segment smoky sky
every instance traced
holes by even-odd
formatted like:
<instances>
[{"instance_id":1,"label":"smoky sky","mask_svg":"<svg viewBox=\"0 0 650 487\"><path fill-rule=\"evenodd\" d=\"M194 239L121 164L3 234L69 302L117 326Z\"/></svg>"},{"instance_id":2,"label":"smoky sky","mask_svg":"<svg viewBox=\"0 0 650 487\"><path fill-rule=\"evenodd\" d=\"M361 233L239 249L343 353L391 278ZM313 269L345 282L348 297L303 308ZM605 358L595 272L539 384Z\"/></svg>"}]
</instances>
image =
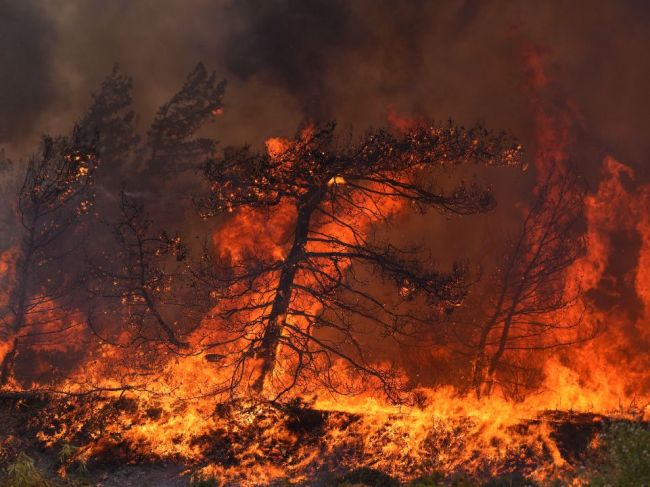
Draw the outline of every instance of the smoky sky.
<instances>
[{"instance_id":1,"label":"smoky sky","mask_svg":"<svg viewBox=\"0 0 650 487\"><path fill-rule=\"evenodd\" d=\"M143 132L159 106L172 96L199 61L227 81L223 115L216 118L209 130L223 145L249 143L258 148L270 136L291 136L304 121L336 120L340 130L359 134L369 127L385 126L390 112L440 121L450 118L468 126L480 121L495 131L505 130L522 141L528 159L535 153L535 112L522 55L522 46L537 46L544 54L544 66L549 82L542 99L549 106L571 106L573 137L568 150L592 184L597 184L602 158L608 154L635 168L643 181L650 181L650 2L639 0L518 0L0 0L0 145L14 158L24 158L35 150L41 133L68 133L75 120L79 119L115 63L133 79L133 96L137 127ZM427 217L426 225L416 216L401 223L401 235L409 246L415 235L443 262L460 257L476 262L502 237L498 221L506 210L518 221L521 211L514 203L531 194L519 172L493 174L499 206L496 213L449 221ZM620 248L634 252L634 242L622 243ZM177 204L155 196L158 206Z\"/></svg>"},{"instance_id":2,"label":"smoky sky","mask_svg":"<svg viewBox=\"0 0 650 487\"><path fill-rule=\"evenodd\" d=\"M20 154L28 152L41 132L63 130L82 113L94 91L116 61L134 80L134 98L140 126L144 128L157 107L177 89L198 60L228 81L224 115L214 123L214 134L225 144L246 142L257 144L272 135L291 135L304 119L336 119L342 129L362 132L366 127L384 125L389 111L441 120L451 117L466 125L479 121L496 130L508 130L530 147L533 142L534 116L524 79L519 44L525 42L545 48L548 74L566 101L575 106L576 124L581 135L575 156L592 160L595 173L603 154L611 154L648 177L650 84L650 8L645 1L579 0L568 2L456 0L270 0L266 1L240 0L54 0L48 1L0 0L0 59L3 63L0 81L0 145Z\"/></svg>"},{"instance_id":3,"label":"smoky sky","mask_svg":"<svg viewBox=\"0 0 650 487\"><path fill-rule=\"evenodd\" d=\"M31 130L43 108L55 94L51 81L51 65L50 46L53 41L54 28L51 23L37 3L28 0L22 1L0 0L0 141L6 141L18 137L26 130Z\"/></svg>"},{"instance_id":4,"label":"smoky sky","mask_svg":"<svg viewBox=\"0 0 650 487\"><path fill-rule=\"evenodd\" d=\"M265 2L243 0L228 7L226 11L235 26L225 39L224 59L226 68L236 77L245 79L258 75L268 82L277 85L298 97L299 103L306 116L316 119L327 118L329 103L324 74L329 70L329 60L336 56L337 51L358 46L363 33L352 28L353 19L349 7L345 1L337 0L326 2L319 0L273 0Z\"/></svg>"}]
</instances>

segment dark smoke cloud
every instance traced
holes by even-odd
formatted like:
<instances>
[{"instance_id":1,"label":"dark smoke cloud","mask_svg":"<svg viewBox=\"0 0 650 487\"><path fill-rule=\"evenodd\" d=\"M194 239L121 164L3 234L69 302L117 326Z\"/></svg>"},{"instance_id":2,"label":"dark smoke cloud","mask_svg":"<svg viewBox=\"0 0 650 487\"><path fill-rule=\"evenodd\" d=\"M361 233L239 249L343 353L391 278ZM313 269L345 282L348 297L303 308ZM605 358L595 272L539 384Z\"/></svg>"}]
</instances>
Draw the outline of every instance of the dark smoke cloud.
<instances>
[{"instance_id":1,"label":"dark smoke cloud","mask_svg":"<svg viewBox=\"0 0 650 487\"><path fill-rule=\"evenodd\" d=\"M27 130L32 130L33 121L43 112L43 107L54 94L50 76L51 64L51 45L54 40L52 25L36 1L26 0L18 1L0 0L0 145L10 142Z\"/></svg>"},{"instance_id":2,"label":"dark smoke cloud","mask_svg":"<svg viewBox=\"0 0 650 487\"><path fill-rule=\"evenodd\" d=\"M451 117L466 125L479 121L496 130L505 129L521 139L530 156L535 153L534 114L521 57L521 44L540 46L547 52L547 74L553 84L544 95L553 103L571 103L575 110L575 141L569 150L592 181L597 180L602 157L609 153L639 171L641 181L650 181L650 55L650 3L644 0L573 0L569 2L471 0L0 0L0 147L9 146L18 156L32 152L40 132L67 132L87 107L91 96L116 61L134 80L134 99L140 129L145 129L155 110L173 94L199 60L228 80L224 114L215 121L212 131L223 145L249 142L259 148L268 136L291 135L304 119L336 119L343 130L363 131L367 126L385 125L388 111L443 120ZM495 214L451 220L431 216L406 219L397 231L407 245L422 240L442 262L461 256L475 263L505 235L503 220L518 221L520 210L514 204L530 194L530 180L513 171L491 172L500 205ZM622 254L634 254L636 243L621 243ZM163 211L168 200L157 198L151 206ZM193 229L187 235L201 234Z\"/></svg>"},{"instance_id":3,"label":"dark smoke cloud","mask_svg":"<svg viewBox=\"0 0 650 487\"><path fill-rule=\"evenodd\" d=\"M263 2L244 0L236 3L226 9L227 15L233 23L233 28L225 38L224 59L226 68L237 77L244 79L256 76L281 87L297 97L305 115L316 120L328 118L330 103L324 75L330 68L330 62L341 50L353 48L358 44L362 36L363 26L353 25L348 2L341 0L326 1L318 0L275 0Z\"/></svg>"},{"instance_id":4,"label":"dark smoke cloud","mask_svg":"<svg viewBox=\"0 0 650 487\"><path fill-rule=\"evenodd\" d=\"M609 153L639 171L641 180L650 180L650 121L646 109L650 105L649 4L641 1L504 2L479 0L272 0L264 1L242 0L53 0L41 3L18 0L0 0L5 9L22 12L26 19L41 19L38 28L16 21L10 27L37 45L50 38L45 56L23 55L37 79L52 81L37 103L22 95L23 85L10 88L11 111L3 119L22 118L25 130L0 144L18 146L18 156L31 152L40 132L67 132L72 122L85 110L94 91L116 61L134 80L134 100L140 128L145 130L155 110L179 88L187 74L199 60L228 80L224 114L210 128L223 145L249 143L260 148L267 136L292 135L304 118L337 120L342 131L362 132L368 126L385 126L388 111L443 120L451 117L466 125L482 120L489 128L507 130L522 140L530 158L535 152L534 115L521 56L522 44L541 46L545 51L551 103L573 103L577 115L575 143L569 150L595 186L599 177L602 157ZM406 233L434 243L438 255L480 256L483 239L474 237L449 242L436 236L451 231L463 236L469 227L488 236L506 212L518 216L514 203L528 196L531 180L514 171L499 171L493 180L499 203L497 214L468 225L468 220L441 221L430 217L425 228L417 222Z\"/></svg>"},{"instance_id":5,"label":"dark smoke cloud","mask_svg":"<svg viewBox=\"0 0 650 487\"><path fill-rule=\"evenodd\" d=\"M529 146L533 141L532 109L523 82L522 66L513 29L519 31L519 38L548 49L549 75L576 107L584 135L579 142L590 150L576 150L596 171L603 153L610 153L644 173L650 154L650 123L646 108L650 106L649 3L638 0L623 1L511 2L476 0L407 1L389 0L188 0L181 2L174 0L54 0L47 2L0 0L3 65L0 100L2 144L14 143L25 133L33 140L40 130L65 130L89 102L89 96L116 61L134 78L134 97L143 127L156 107L180 86L184 77L200 59L229 81L224 115L215 123L215 133L224 143L259 142L270 135L291 134L303 118L336 118L343 128L354 127L357 132L370 125L383 125L390 107L400 113L444 119L450 116L468 124L480 119L492 128L509 130Z\"/></svg>"}]
</instances>

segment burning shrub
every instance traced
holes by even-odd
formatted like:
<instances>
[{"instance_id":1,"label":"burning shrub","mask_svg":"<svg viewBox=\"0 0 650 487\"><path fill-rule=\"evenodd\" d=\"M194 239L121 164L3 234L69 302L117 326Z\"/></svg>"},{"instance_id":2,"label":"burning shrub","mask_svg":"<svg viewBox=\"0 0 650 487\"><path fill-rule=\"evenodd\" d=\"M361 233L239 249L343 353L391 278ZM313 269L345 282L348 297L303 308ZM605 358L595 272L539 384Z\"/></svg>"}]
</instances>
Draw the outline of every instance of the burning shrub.
<instances>
[{"instance_id":1,"label":"burning shrub","mask_svg":"<svg viewBox=\"0 0 650 487\"><path fill-rule=\"evenodd\" d=\"M627 423L614 423L603 436L604 443L605 459L600 475L593 480L592 485L597 486L603 486L614 485L624 487L631 487L650 484L650 431L645 424Z\"/></svg>"},{"instance_id":2,"label":"burning shrub","mask_svg":"<svg viewBox=\"0 0 650 487\"><path fill-rule=\"evenodd\" d=\"M223 83L199 64L178 93L159 110L144 140L135 134L129 79L114 69L74 136L45 138L41 152L28 161L25 184L15 197L17 231L6 245L0 240L0 401L7 399L8 422L0 415L0 462L12 462L0 487L60 485L50 469L47 480L24 451L58 450L56 466L61 476L73 466L110 469L122 463L176 462L196 472L192 486L307 484L327 471L336 486L397 486L423 474L410 487L471 486L492 477L483 487L524 487L553 478L573 478L605 415L629 398L640 380L647 383L648 312L649 308L650 186L634 191L625 188L632 169L607 158L605 177L596 194L589 194L557 149L547 161L537 160L539 180L515 238L492 254L490 241L481 250L495 259L480 289L465 262L439 268L433 261L433 247L400 243L391 226L404 215L436 209L447 215L474 215L492 210L495 204L490 185L466 185L450 170L468 161L484 166L520 165L521 147L505 135L454 125L399 124L398 130L371 130L357 140L336 135L334 125L307 126L293 139L268 139L265 151L220 146L199 129L222 110ZM607 431L598 485L648 485L650 431L627 423ZM417 353L417 370L440 376L435 364L462 360L452 388L427 388L422 376L399 369ZM162 229L190 213L190 200L199 206L193 217L215 217L202 244L192 242L195 222L189 216L178 236ZM589 348L577 348L592 335L575 333L585 314L587 325L612 317L608 335ZM613 319L620 308L604 309L633 297L636 322ZM615 259L617 234L634 235L635 251ZM202 197L188 198L198 184L207 185ZM35 362L36 352L63 356ZM551 350L573 345L564 356Z\"/></svg>"},{"instance_id":3,"label":"burning shrub","mask_svg":"<svg viewBox=\"0 0 650 487\"><path fill-rule=\"evenodd\" d=\"M440 271L420 248L403 248L377 236L377 230L408 210L422 213L433 208L449 215L474 215L492 210L496 203L489 187L459 182L445 189L442 172L469 162L483 166L507 166L520 164L521 147L504 134L493 134L480 126L467 128L450 123L439 126L420 125L399 135L386 130L370 131L358 140L342 141L336 134L334 124L303 129L294 139L268 139L266 152L254 153L247 147L225 149L221 155L207 160L203 171L211 190L198 201L202 216L208 217L231 215L213 238L219 266L211 265L202 281L214 283L220 303L213 313L219 334L212 348L233 372L228 387L237 388L245 377L254 392L276 399L304 385L349 393L354 382L373 385L395 401L402 400L403 380L393 368L380 363L360 338L369 332L399 341L421 333L423 327L461 304L469 286L468 272L463 263L455 263L449 271ZM267 245L261 245L260 227L273 233ZM371 275L376 286L364 285ZM269 224L271 212L278 223Z\"/></svg>"}]
</instances>

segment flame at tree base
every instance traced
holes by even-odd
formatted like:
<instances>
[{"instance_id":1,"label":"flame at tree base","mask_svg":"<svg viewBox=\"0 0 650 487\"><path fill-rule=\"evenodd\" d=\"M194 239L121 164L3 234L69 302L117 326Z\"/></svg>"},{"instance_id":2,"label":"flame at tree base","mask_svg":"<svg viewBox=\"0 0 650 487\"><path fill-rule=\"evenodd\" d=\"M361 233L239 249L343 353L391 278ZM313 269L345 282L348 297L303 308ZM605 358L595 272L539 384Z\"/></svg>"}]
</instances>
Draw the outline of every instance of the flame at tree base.
<instances>
[{"instance_id":1,"label":"flame at tree base","mask_svg":"<svg viewBox=\"0 0 650 487\"><path fill-rule=\"evenodd\" d=\"M326 390L295 391L280 404L240 399L229 401L210 392L222 379L218 366L206 366L205 355L174 356L154 379L144 376L146 385L125 387L123 381L107 378L122 374L137 377L136 371L114 366L118 363L128 363L118 350L100 347L74 377L55 388L66 394L39 398L38 393L17 389L4 393L4 406L19 412L26 406L32 415L19 430L0 433L1 451L7 451L20 435L33 435L40 444L55 448L68 441L77 448L71 461L103 462L107 460L128 463L167 461L183 463L189 472L214 477L229 485L263 485L281 479L304 483L330 472L344 472L367 466L405 481L436 472L446 475L462 472L483 479L517 471L537 480L559 479L577 484L586 482L580 461L598 446L598 434L611 420L650 420L647 406L647 354L628 351L643 351L646 314L642 311L631 317L619 314L620 305L609 308L599 307L584 319L605 323L600 335L593 340L558 351L536 352L544 369L542 385L519 402L503 399L498 393L480 399L451 387L411 390L405 403L397 406L371 390L341 397ZM639 254L627 278L633 295L645 306L648 295L645 261L650 248L647 202L648 188L627 189L622 179L634 177L630 169L608 157L604 165L604 178L597 191L587 197L586 210L588 250L570 271L569 277L579 282L588 297L612 279L607 265L615 256L611 238L618 230L639 235ZM627 363L627 373L621 373L620 363Z\"/></svg>"},{"instance_id":2,"label":"flame at tree base","mask_svg":"<svg viewBox=\"0 0 650 487\"><path fill-rule=\"evenodd\" d=\"M598 446L598 434L609 420L640 419L631 412L615 411L609 417L587 413L537 410L541 403L532 400L517 404L495 398L479 401L471 397L460 397L451 388L435 391L420 390L420 405L392 406L371 397L343 397L316 400L309 405L297 400L281 404L252 404L241 401L219 404L204 400L171 403L138 393L126 393L122 395L22 399L10 406L17 411L24 409L31 411L37 403L41 413L29 419L29 430L34 431L40 443L55 450L67 441L78 448L71 462L83 460L93 469L107 463L128 464L154 462L179 462L194 474L218 479L225 485L265 485L280 480L308 483L327 474L340 474L364 467L372 468L404 481L435 473L449 476L462 472L480 480L516 472L537 480L559 479L580 484L582 472L580 462ZM3 438L5 446L11 439Z\"/></svg>"},{"instance_id":3,"label":"flame at tree base","mask_svg":"<svg viewBox=\"0 0 650 487\"><path fill-rule=\"evenodd\" d=\"M193 475L216 478L225 485L267 485L280 480L307 484L328 475L339 475L364 467L383 472L400 481L408 481L434 473L445 476L461 473L483 480L516 472L538 481L559 480L577 485L587 483L581 462L598 450L600 432L610 423L616 421L647 421L649 412L586 385L574 371L556 362L547 363L548 388L517 403L494 396L478 399L473 395L460 395L454 388L418 389L412 392L410 404L394 405L374 395L335 396L325 391L307 401L297 397L278 404L240 400L221 403L210 397L180 399L169 394L134 391L99 393L79 397L67 396L50 397L40 404L40 414L29 419L29 427L41 444L54 450L66 442L78 447L72 461L82 460L92 466L117 462L121 464L160 462L180 462ZM20 410L22 405L33 411L33 399L20 399L13 407Z\"/></svg>"}]
</instances>

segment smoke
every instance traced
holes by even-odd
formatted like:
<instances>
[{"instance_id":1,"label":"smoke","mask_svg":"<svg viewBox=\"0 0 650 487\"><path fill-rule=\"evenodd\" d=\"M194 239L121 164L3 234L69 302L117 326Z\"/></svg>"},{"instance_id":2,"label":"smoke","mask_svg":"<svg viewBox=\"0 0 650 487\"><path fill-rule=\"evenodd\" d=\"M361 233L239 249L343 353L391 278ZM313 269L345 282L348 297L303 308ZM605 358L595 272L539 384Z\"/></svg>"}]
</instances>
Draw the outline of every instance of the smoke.
<instances>
[{"instance_id":1,"label":"smoke","mask_svg":"<svg viewBox=\"0 0 650 487\"><path fill-rule=\"evenodd\" d=\"M440 119L451 117L468 124L481 120L492 128L509 130L529 146L534 140L530 102L522 84L523 76L513 27L530 43L546 48L552 65L550 71L582 117L584 158L594 156L593 169L605 152L636 166L644 180L650 176L644 166L650 154L650 141L645 135L650 127L644 108L649 104L650 59L645 55L650 36L647 26L650 8L645 1L520 2L509 4L479 0L412 1L381 0L325 1L276 0L265 2L214 0L111 2L84 0L41 2L4 0L0 1L3 72L0 99L0 145L18 145L21 138L34 141L39 132L62 130L77 118L115 61L134 78L134 95L142 124L174 92L199 59L229 81L225 113L214 130L224 143L259 143L268 136L292 134L301 119L337 119L342 127L362 131L369 125L384 125L388 110Z\"/></svg>"},{"instance_id":2,"label":"smoke","mask_svg":"<svg viewBox=\"0 0 650 487\"><path fill-rule=\"evenodd\" d=\"M47 3L30 0L0 0L0 147L7 146L21 157L32 152L41 132L66 133L88 106L91 96L116 61L133 80L138 129L145 130L157 108L176 92L198 60L228 81L223 115L216 118L209 131L224 145L246 143L260 146L267 137L293 134L300 122L337 120L342 130L361 132L369 126L385 125L388 113L442 120L451 117L468 126L480 120L489 128L508 131L523 141L531 160L539 148L536 117L539 103L549 108L549 113L571 114L570 156L596 187L602 158L608 153L636 169L639 183L650 180L650 118L646 117L650 99L650 57L646 55L650 40L650 4L641 1L505 2L478 0L403 1L397 0L183 0L53 0ZM497 248L505 221L519 221L520 211L514 204L529 195L530 180L513 171L485 176L492 177L500 207L497 214L450 221L434 216L406 218L397 231L407 243L425 241L431 252L445 262L464 257L475 263L490 248ZM166 223L205 228L208 224L178 217L177 195L161 187L149 198ZM546 78L533 101L522 56L522 46L539 46ZM639 315L641 307L630 283L622 280L616 295L630 297L630 310ZM640 244L634 236L622 235L615 245L626 255L636 255ZM630 261L611 259L609 275L630 275ZM608 294L597 288L593 297L602 308L607 307Z\"/></svg>"},{"instance_id":3,"label":"smoke","mask_svg":"<svg viewBox=\"0 0 650 487\"><path fill-rule=\"evenodd\" d=\"M543 104L569 104L574 123L570 154L595 187L600 176L599 167L603 155L610 154L635 168L640 181L649 180L650 122L644 110L650 103L650 58L644 54L650 42L649 5L639 1L520 2L509 4L476 0L411 1L383 0L276 0L265 2L221 0L149 0L104 2L100 0L53 0L47 3L15 0L0 0L0 34L6 41L0 47L5 75L0 80L0 146L10 146L19 157L33 151L40 132L66 133L89 105L90 97L116 61L134 79L134 98L138 127L145 131L156 109L178 90L190 70L200 61L228 81L223 115L216 119L209 130L223 145L249 143L260 148L267 137L292 134L303 120L337 120L342 131L362 132L368 127L385 125L388 113L445 120L450 117L468 126L480 120L491 129L508 131L521 140L531 160L537 149L535 104L531 100L521 54L522 43L543 48L545 69L554 86L545 88ZM530 181L513 172L493 177L501 212L518 213L513 204L529 194ZM467 256L480 252L480 239L472 239L472 248L463 249ZM429 222L433 235L442 231L437 222ZM453 223L453 231L463 231L466 222ZM494 224L483 218L488 229Z\"/></svg>"},{"instance_id":4,"label":"smoke","mask_svg":"<svg viewBox=\"0 0 650 487\"><path fill-rule=\"evenodd\" d=\"M51 45L54 40L54 32L51 24L37 2L29 0L22 1L0 0L0 68L2 72L0 79L0 144L9 143L22 136L23 132L34 130L33 124L55 92L49 75L51 68Z\"/></svg>"},{"instance_id":5,"label":"smoke","mask_svg":"<svg viewBox=\"0 0 650 487\"><path fill-rule=\"evenodd\" d=\"M228 7L226 11L234 26L225 39L224 56L225 65L229 72L243 80L258 75L271 84L275 84L297 97L301 109L306 116L319 121L328 118L330 103L325 74L330 70L330 60L334 59L337 53L359 44L364 26L358 30L354 28L348 3L341 0L330 1L314 0L277 0L260 3L250 0L245 0Z\"/></svg>"},{"instance_id":6,"label":"smoke","mask_svg":"<svg viewBox=\"0 0 650 487\"><path fill-rule=\"evenodd\" d=\"M0 0L0 55L4 61L0 87L0 146L10 145L21 156L32 152L41 132L66 133L89 105L90 97L116 61L134 80L133 96L139 129L146 129L157 108L174 94L199 59L228 81L223 115L216 119L209 130L223 145L249 143L259 147L267 137L293 134L301 121L336 119L342 131L362 132L366 127L385 125L388 112L444 120L451 117L466 125L481 121L491 129L508 131L521 140L531 160L537 151L535 111L521 54L523 44L542 47L545 73L553 84L544 88L544 105L569 104L574 123L570 154L595 187L600 176L599 165L606 153L636 168L639 181L649 180L650 124L645 108L650 105L650 58L644 54L650 44L649 5L640 1L519 2L508 4L478 0L409 1L387 0L275 0L264 2L221 0L149 0L104 2L100 0L54 0L47 2ZM499 202L498 214L468 225L464 219L450 222L428 219L426 228L414 222L405 234L435 242L437 255L481 255L482 239L476 237L451 244L434 236L449 231L465 233L483 226L487 235L493 235L494 220L505 221L504 213L519 216L514 204L529 194L530 180L513 171L491 175Z\"/></svg>"}]
</instances>

